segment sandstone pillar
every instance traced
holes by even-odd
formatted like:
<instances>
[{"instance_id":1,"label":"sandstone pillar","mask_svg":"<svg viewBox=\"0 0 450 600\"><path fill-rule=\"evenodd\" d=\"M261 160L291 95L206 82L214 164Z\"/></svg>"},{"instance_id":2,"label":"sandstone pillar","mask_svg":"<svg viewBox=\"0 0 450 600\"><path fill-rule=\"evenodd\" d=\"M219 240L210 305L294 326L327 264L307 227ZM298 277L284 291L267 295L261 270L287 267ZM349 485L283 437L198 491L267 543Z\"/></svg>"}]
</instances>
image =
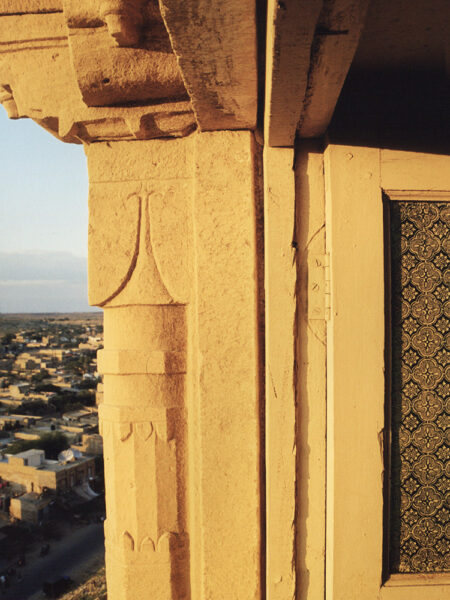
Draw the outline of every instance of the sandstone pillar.
<instances>
[{"instance_id":1,"label":"sandstone pillar","mask_svg":"<svg viewBox=\"0 0 450 600\"><path fill-rule=\"evenodd\" d=\"M107 517L105 526L108 597L114 600L218 598L244 598L259 598L259 434L258 277L260 273L257 257L258 227L257 148L249 132L197 134L184 139L94 144L87 149L90 178L89 270L90 302L104 308L105 348L99 355L99 368L104 374L104 402L99 409L104 440Z\"/></svg>"},{"instance_id":2,"label":"sandstone pillar","mask_svg":"<svg viewBox=\"0 0 450 600\"><path fill-rule=\"evenodd\" d=\"M91 180L90 205L90 295L92 301L104 307L105 349L99 354L99 368L104 374L105 402L100 406L101 429L104 440L107 517L105 526L108 593L113 598L146 598L150 589L156 598L189 598L189 544L186 508L186 437L186 349L187 345L186 306L189 297L188 256L186 245L190 237L189 166L185 152L192 143L180 141L165 143L155 141L131 144L96 145L88 151ZM166 161L172 159L179 162L176 169Z\"/></svg>"}]
</instances>

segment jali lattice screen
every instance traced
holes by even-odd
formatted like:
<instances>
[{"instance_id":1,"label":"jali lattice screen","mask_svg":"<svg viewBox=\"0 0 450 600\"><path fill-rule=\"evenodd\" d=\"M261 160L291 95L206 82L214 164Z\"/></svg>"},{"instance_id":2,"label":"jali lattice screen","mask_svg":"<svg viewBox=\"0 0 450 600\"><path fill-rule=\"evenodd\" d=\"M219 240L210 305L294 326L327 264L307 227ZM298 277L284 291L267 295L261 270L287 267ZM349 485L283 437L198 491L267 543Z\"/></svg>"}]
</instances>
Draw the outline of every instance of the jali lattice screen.
<instances>
[{"instance_id":1,"label":"jali lattice screen","mask_svg":"<svg viewBox=\"0 0 450 600\"><path fill-rule=\"evenodd\" d=\"M389 560L391 573L450 572L450 202L392 201L390 205L391 271L391 324L392 340L391 383L391 424L390 545Z\"/></svg>"}]
</instances>

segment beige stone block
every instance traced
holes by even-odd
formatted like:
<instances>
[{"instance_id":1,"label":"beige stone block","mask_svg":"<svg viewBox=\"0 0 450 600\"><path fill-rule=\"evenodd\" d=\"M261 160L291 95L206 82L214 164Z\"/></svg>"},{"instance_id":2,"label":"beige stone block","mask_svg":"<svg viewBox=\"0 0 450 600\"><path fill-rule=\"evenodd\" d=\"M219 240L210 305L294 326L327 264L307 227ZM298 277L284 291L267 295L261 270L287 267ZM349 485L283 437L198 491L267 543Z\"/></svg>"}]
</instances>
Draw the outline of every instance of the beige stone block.
<instances>
[{"instance_id":1,"label":"beige stone block","mask_svg":"<svg viewBox=\"0 0 450 600\"><path fill-rule=\"evenodd\" d=\"M130 103L148 103L156 100L179 99L188 99L181 75L157 2L148 2L144 0L80 0L76 3L72 0L64 0L64 13L69 30L69 40L72 62L83 99L88 106L106 106Z\"/></svg>"},{"instance_id":2,"label":"beige stone block","mask_svg":"<svg viewBox=\"0 0 450 600\"><path fill-rule=\"evenodd\" d=\"M155 351L146 353L141 351L131 350L102 350L97 353L98 367L98 371L103 374L123 374L121 375L142 373L155 374L161 374L186 373L186 367L185 352L167 352Z\"/></svg>"},{"instance_id":3,"label":"beige stone block","mask_svg":"<svg viewBox=\"0 0 450 600\"><path fill-rule=\"evenodd\" d=\"M62 12L62 7L63 3L62 0L0 0L0 15L14 14L41 13Z\"/></svg>"},{"instance_id":4,"label":"beige stone block","mask_svg":"<svg viewBox=\"0 0 450 600\"><path fill-rule=\"evenodd\" d=\"M190 599L189 590L189 585L180 574L185 573L188 567L186 563L186 552L184 540L178 541L167 536L159 541L154 551L152 544L145 544L148 548L146 555L146 559L134 564L132 570L115 558L111 552L106 551L106 573L113 572L116 577L108 579L108 594L114 598L119 598L123 600L132 600L149 597L149 590L152 590L152 597L164 600L186 600ZM134 549L127 552L131 559L136 552L134 548L134 540L130 539L126 541ZM180 567L175 572L173 568L173 557L177 557L176 564Z\"/></svg>"},{"instance_id":5,"label":"beige stone block","mask_svg":"<svg viewBox=\"0 0 450 600\"><path fill-rule=\"evenodd\" d=\"M191 555L193 561L192 586L193 598L249 600L260 596L260 419L261 398L258 339L258 299L259 265L257 261L258 235L258 149L250 132L220 132L200 134L196 140L196 185L194 218L196 227L196 289L195 310L198 331L194 334L191 360L196 368L195 396L190 405L195 445L190 455L191 509L197 525Z\"/></svg>"},{"instance_id":6,"label":"beige stone block","mask_svg":"<svg viewBox=\"0 0 450 600\"><path fill-rule=\"evenodd\" d=\"M121 406L127 406L131 399L137 405L161 407L171 407L175 406L179 407L183 405L185 397L185 383L184 376L179 374L171 375L144 374L146 375L137 374L132 376L107 375L104 379L104 393L111 401L114 405Z\"/></svg>"},{"instance_id":7,"label":"beige stone block","mask_svg":"<svg viewBox=\"0 0 450 600\"><path fill-rule=\"evenodd\" d=\"M186 346L186 332L187 322L186 307L178 305L168 306L158 306L158 310L150 306L146 307L136 306L119 307L105 311L104 316L104 336L105 348L112 348L116 349L124 347L124 342L130 350L140 350L182 351Z\"/></svg>"},{"instance_id":8,"label":"beige stone block","mask_svg":"<svg viewBox=\"0 0 450 600\"><path fill-rule=\"evenodd\" d=\"M62 12L55 12L50 14L11 14L2 18L2 25L0 28L0 43L5 44L9 42L19 47L26 42L33 42L39 40L43 44L52 40L57 41L65 41L67 46L66 25ZM28 55L23 61L28 60Z\"/></svg>"},{"instance_id":9,"label":"beige stone block","mask_svg":"<svg viewBox=\"0 0 450 600\"><path fill-rule=\"evenodd\" d=\"M69 38L74 65L83 99L87 106L105 106L133 101L141 103L162 99L173 98L177 99L186 98L186 93L176 59L173 53L168 38L165 47L160 43L158 50L135 48L116 48L107 29L103 27L85 29L71 30ZM162 23L156 37L161 37L162 33L166 33ZM147 32L151 40L152 31Z\"/></svg>"},{"instance_id":10,"label":"beige stone block","mask_svg":"<svg viewBox=\"0 0 450 600\"><path fill-rule=\"evenodd\" d=\"M179 180L184 178L193 179L193 148L194 138L190 137L185 140L156 140L143 144L130 144L126 142L117 142L114 146L110 144L97 144L89 146L87 150L89 169L90 183L122 181L134 181L138 182L156 179L157 181L169 179Z\"/></svg>"}]
</instances>

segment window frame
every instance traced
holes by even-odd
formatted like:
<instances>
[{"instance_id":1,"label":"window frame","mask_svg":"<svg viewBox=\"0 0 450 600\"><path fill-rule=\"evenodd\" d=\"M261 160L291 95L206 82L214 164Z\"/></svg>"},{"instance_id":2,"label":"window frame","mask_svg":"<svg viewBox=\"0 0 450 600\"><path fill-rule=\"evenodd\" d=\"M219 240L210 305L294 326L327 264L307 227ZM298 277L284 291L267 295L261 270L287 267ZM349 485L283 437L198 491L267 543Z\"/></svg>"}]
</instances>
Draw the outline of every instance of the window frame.
<instances>
[{"instance_id":1,"label":"window frame","mask_svg":"<svg viewBox=\"0 0 450 600\"><path fill-rule=\"evenodd\" d=\"M337 600L439 600L450 595L450 574L390 575L386 572L385 556L386 490L385 459L388 452L386 410L386 383L389 379L385 352L389 351L386 312L387 301L384 211L383 194L402 199L450 199L450 157L419 153L346 146L329 145L325 152L326 210L327 250L330 257L331 314L327 327L327 552L326 562L327 597Z\"/></svg>"}]
</instances>

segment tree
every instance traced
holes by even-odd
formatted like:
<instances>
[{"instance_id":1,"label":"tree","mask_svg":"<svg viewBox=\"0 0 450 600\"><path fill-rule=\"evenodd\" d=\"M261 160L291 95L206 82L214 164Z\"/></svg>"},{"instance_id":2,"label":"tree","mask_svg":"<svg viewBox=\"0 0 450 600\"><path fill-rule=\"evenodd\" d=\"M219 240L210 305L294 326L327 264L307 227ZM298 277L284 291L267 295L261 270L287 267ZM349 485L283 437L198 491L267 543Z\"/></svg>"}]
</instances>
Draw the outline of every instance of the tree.
<instances>
[{"instance_id":1,"label":"tree","mask_svg":"<svg viewBox=\"0 0 450 600\"><path fill-rule=\"evenodd\" d=\"M31 380L33 382L41 382L45 379L49 378L49 372L45 369L41 369L40 372L32 375Z\"/></svg>"},{"instance_id":2,"label":"tree","mask_svg":"<svg viewBox=\"0 0 450 600\"><path fill-rule=\"evenodd\" d=\"M8 345L15 339L16 335L17 334L11 333L6 333L1 339L1 343L4 345Z\"/></svg>"},{"instance_id":3,"label":"tree","mask_svg":"<svg viewBox=\"0 0 450 600\"><path fill-rule=\"evenodd\" d=\"M17 454L24 451L34 449L39 449L44 450L47 459L57 459L60 452L68 448L69 445L67 437L61 432L56 431L56 432L47 433L40 435L39 439L35 440L17 440L7 447L6 453L13 454Z\"/></svg>"},{"instance_id":4,"label":"tree","mask_svg":"<svg viewBox=\"0 0 450 600\"><path fill-rule=\"evenodd\" d=\"M54 385L55 384L47 383L38 383L35 387L35 391L38 392L57 392L61 389L59 387Z\"/></svg>"},{"instance_id":5,"label":"tree","mask_svg":"<svg viewBox=\"0 0 450 600\"><path fill-rule=\"evenodd\" d=\"M55 407L54 406L39 399L30 401L24 402L17 408L17 413L24 415L36 415L40 416L48 414L55 411Z\"/></svg>"},{"instance_id":6,"label":"tree","mask_svg":"<svg viewBox=\"0 0 450 600\"><path fill-rule=\"evenodd\" d=\"M97 381L95 380L85 379L80 382L77 387L84 390L89 389L96 389L97 385Z\"/></svg>"}]
</instances>

